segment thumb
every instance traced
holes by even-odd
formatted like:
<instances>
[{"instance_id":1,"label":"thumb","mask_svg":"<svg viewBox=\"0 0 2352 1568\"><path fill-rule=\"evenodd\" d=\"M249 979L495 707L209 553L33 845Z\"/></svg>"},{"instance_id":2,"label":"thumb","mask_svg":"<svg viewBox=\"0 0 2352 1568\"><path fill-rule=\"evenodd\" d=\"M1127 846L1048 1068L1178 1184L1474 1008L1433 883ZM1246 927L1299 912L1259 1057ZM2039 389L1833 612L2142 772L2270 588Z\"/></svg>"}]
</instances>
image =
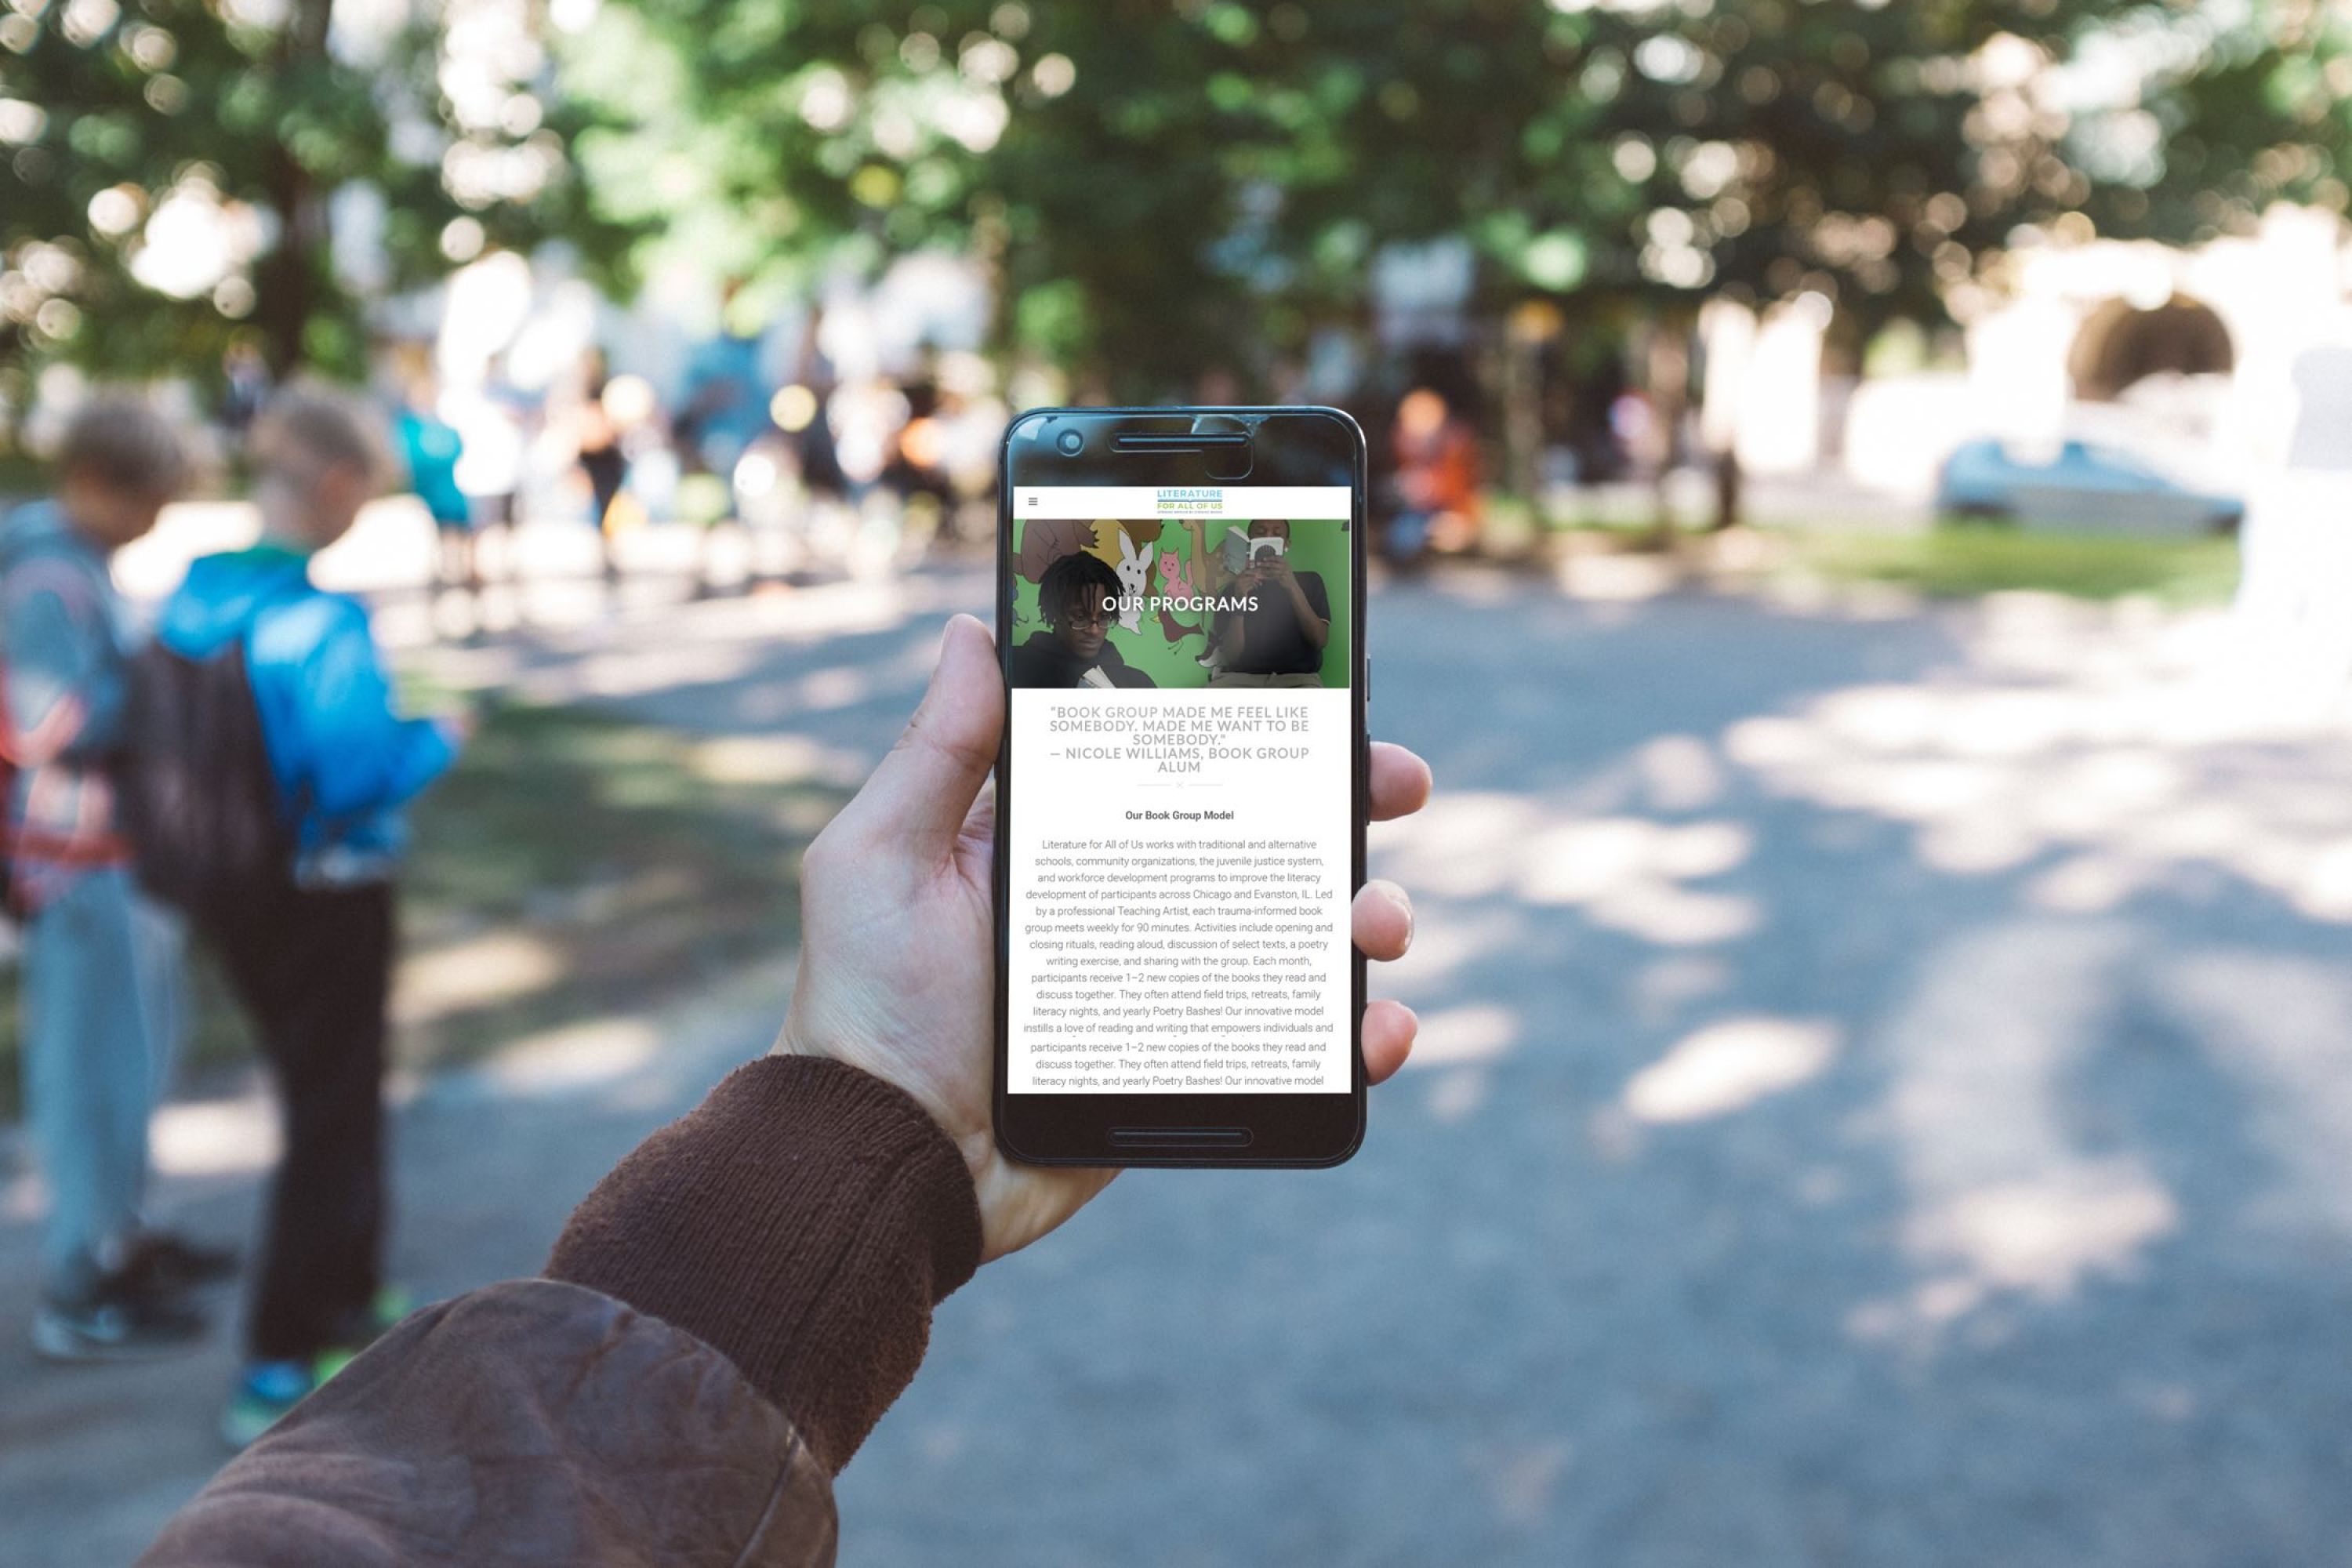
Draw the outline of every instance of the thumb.
<instances>
[{"instance_id":1,"label":"thumb","mask_svg":"<svg viewBox=\"0 0 2352 1568\"><path fill-rule=\"evenodd\" d=\"M992 639L984 626L966 614L950 620L929 689L908 725L842 816L853 817L861 829L898 840L922 858L947 855L997 757L1004 699Z\"/></svg>"}]
</instances>

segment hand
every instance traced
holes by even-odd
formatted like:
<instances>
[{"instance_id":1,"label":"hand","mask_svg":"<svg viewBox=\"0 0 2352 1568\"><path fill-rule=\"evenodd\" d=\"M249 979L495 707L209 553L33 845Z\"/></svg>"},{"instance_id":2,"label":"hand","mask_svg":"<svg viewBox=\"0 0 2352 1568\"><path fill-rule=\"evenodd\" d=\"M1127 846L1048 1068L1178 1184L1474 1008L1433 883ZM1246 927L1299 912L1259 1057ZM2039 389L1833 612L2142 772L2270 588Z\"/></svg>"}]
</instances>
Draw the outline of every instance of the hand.
<instances>
[{"instance_id":1,"label":"hand","mask_svg":"<svg viewBox=\"0 0 2352 1568\"><path fill-rule=\"evenodd\" d=\"M988 1259L1007 1254L1050 1232L1107 1185L1116 1171L1022 1166L999 1153L991 1127L994 1065L992 855L994 794L982 792L996 756L1004 698L991 637L976 619L960 616L950 623L929 689L904 734L856 795L811 845L803 859L803 947L793 1004L774 1052L827 1057L872 1073L906 1091L929 1112L962 1152L979 1195ZM1376 880L1360 891L1351 911L1355 946L1375 961L1399 958L1411 943L1412 915L1402 889ZM1370 757L1372 816L1386 820L1419 810L1432 788L1428 766L1404 748L1376 743ZM1381 1082L1405 1061L1418 1025L1411 1010L1391 1000L1367 1007L1361 1035L1368 1079Z\"/></svg>"}]
</instances>

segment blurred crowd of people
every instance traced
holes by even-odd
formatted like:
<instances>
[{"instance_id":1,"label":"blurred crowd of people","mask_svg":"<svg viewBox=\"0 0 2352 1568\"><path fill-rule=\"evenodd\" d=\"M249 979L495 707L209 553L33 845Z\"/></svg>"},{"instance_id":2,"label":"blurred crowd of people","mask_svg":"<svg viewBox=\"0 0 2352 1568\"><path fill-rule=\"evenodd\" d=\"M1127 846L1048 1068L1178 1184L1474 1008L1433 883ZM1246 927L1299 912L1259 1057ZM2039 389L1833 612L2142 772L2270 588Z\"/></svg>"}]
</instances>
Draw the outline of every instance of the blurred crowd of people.
<instances>
[{"instance_id":1,"label":"blurred crowd of people","mask_svg":"<svg viewBox=\"0 0 2352 1568\"><path fill-rule=\"evenodd\" d=\"M428 344L398 344L385 355L393 429L406 483L433 520L441 540L437 574L445 587L481 590L492 559L510 556L513 530L534 519L578 521L597 531L607 583L623 579L623 537L651 522L686 523L713 541L729 530L740 537L746 582L810 573L871 574L909 562L943 534L982 539L992 525L995 445L1008 416L969 356L928 356L911 376L841 378L812 345L787 379L768 374L763 340L724 331L693 347L674 395L666 397L648 375L615 369L604 350L591 347L567 373L527 387L499 354L476 380L436 374Z\"/></svg>"},{"instance_id":2,"label":"blurred crowd of people","mask_svg":"<svg viewBox=\"0 0 2352 1568\"><path fill-rule=\"evenodd\" d=\"M841 374L824 351L821 313L781 355L772 335L721 331L692 345L668 377L616 367L616 356L593 343L560 371L521 376L505 350L461 375L446 373L428 341L391 343L380 354L379 389L402 476L440 535L436 574L443 587L478 593L502 563L511 573L515 531L530 521L572 521L595 531L607 583L622 581L627 534L653 523L698 529L706 541L698 582L707 591L716 546L732 533L742 583L841 574L869 575L911 563L937 542L985 544L995 524L998 443L1012 413L991 366L971 353L923 348L901 374ZM1391 367L1341 400L1364 426L1371 450L1371 544L1396 565L1477 551L1485 542L1490 476L1480 388L1466 366L1441 354ZM1563 399L1542 418L1554 466L1574 480L1623 477L1641 466L1645 412L1639 395L1617 387L1613 397ZM229 364L223 422L241 420L268 391L257 363ZM1241 395L1231 377L1212 377L1196 390L1198 402L1231 402ZM1589 412L1588 428L1570 429L1570 407Z\"/></svg>"},{"instance_id":3,"label":"blurred crowd of people","mask_svg":"<svg viewBox=\"0 0 2352 1568\"><path fill-rule=\"evenodd\" d=\"M995 523L998 444L1013 412L999 371L980 354L923 343L877 365L868 345L845 373L827 352L826 312L815 309L788 330L719 330L682 346L580 338L551 349L522 335L487 352L422 334L377 343L369 395L389 439L394 488L411 494L437 533L434 576L442 590L470 596L524 576L522 532L552 524L591 531L607 584L623 582L633 532L654 524L698 531L698 588L880 573L911 564L937 542L985 545ZM1494 396L1461 350L1355 363L1339 379L1348 390L1310 389L1303 372L1276 377L1278 401L1334 401L1356 416L1370 444L1370 544L1396 565L1478 551L1487 542L1489 503L1500 473ZM1577 382L1565 372L1548 375L1530 420L1541 451L1540 473L1517 475L1516 490L1636 477L1659 464L1659 419L1622 384ZM229 350L210 394L204 468L234 472L242 442L274 390L268 368L248 342ZM1202 404L1254 400L1234 375L1208 375L1192 392ZM1031 400L1056 395L1056 385L1015 373L1013 388ZM1080 385L1076 401L1104 402L1104 390Z\"/></svg>"}]
</instances>

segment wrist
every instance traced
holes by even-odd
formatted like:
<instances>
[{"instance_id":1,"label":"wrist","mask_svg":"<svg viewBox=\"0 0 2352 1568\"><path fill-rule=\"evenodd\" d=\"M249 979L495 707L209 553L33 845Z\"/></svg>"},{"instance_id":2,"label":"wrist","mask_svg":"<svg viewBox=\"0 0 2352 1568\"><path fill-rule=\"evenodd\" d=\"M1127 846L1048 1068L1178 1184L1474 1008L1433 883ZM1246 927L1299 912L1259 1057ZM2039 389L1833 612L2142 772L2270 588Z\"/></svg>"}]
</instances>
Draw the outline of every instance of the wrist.
<instances>
[{"instance_id":1,"label":"wrist","mask_svg":"<svg viewBox=\"0 0 2352 1568\"><path fill-rule=\"evenodd\" d=\"M580 1205L555 1247L547 1274L600 1290L709 1342L793 1420L818 1456L837 1470L920 1363L931 1306L969 1279L981 1257L982 1227L966 1163L927 1110L893 1086L841 1061L796 1058L751 1063L729 1077L697 1110L648 1138Z\"/></svg>"},{"instance_id":2,"label":"wrist","mask_svg":"<svg viewBox=\"0 0 2352 1568\"><path fill-rule=\"evenodd\" d=\"M950 1097L940 1087L906 1070L904 1064L869 1047L863 1035L827 1030L820 1018L813 1026L803 1021L812 1014L802 999L809 994L804 984L770 1052L771 1058L803 1058L845 1067L879 1081L919 1108L940 1136L957 1150L970 1176L977 1185L994 1152L992 1126L971 1127L969 1117L959 1116Z\"/></svg>"}]
</instances>

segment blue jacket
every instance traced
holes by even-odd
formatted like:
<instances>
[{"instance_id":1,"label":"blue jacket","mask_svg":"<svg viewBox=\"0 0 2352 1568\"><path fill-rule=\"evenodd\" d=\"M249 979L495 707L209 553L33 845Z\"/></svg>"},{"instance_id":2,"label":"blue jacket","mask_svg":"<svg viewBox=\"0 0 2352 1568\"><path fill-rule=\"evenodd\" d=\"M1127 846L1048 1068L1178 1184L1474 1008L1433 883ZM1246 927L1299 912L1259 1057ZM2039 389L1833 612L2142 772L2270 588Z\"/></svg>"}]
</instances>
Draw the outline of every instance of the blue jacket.
<instances>
[{"instance_id":1,"label":"blue jacket","mask_svg":"<svg viewBox=\"0 0 2352 1568\"><path fill-rule=\"evenodd\" d=\"M401 718L362 605L347 595L322 591L310 582L307 556L267 542L252 549L199 558L162 611L155 636L165 647L192 658L207 658L241 637L273 775L298 837L297 876L307 882L362 880L389 875L405 842L401 806L449 765L457 749L449 731L431 721Z\"/></svg>"},{"instance_id":2,"label":"blue jacket","mask_svg":"<svg viewBox=\"0 0 2352 1568\"><path fill-rule=\"evenodd\" d=\"M84 868L124 861L108 764L122 742L129 681L127 658L135 642L127 613L110 581L106 551L72 525L58 505L43 502L19 507L0 526L0 669L5 669L5 731L0 741L19 770L12 796L5 804L20 895L30 908L47 902Z\"/></svg>"},{"instance_id":3,"label":"blue jacket","mask_svg":"<svg viewBox=\"0 0 2352 1568\"><path fill-rule=\"evenodd\" d=\"M394 433L414 493L423 501L436 523L445 527L467 525L470 520L470 505L456 479L464 444L457 429L432 415L404 408L394 421Z\"/></svg>"}]
</instances>

